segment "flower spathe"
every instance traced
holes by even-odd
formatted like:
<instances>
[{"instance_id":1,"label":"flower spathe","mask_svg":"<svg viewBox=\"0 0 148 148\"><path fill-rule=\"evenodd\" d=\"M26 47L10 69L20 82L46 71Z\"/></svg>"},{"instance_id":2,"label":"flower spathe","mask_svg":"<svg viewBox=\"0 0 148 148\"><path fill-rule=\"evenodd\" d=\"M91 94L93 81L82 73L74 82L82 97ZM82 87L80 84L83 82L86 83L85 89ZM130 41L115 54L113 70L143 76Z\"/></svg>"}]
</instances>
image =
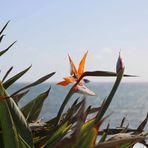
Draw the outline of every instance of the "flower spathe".
<instances>
[{"instance_id":1,"label":"flower spathe","mask_svg":"<svg viewBox=\"0 0 148 148\"><path fill-rule=\"evenodd\" d=\"M116 70L117 74L118 73L125 68L125 65L123 57L122 57L120 52L119 51L119 56L117 61Z\"/></svg>"},{"instance_id":2,"label":"flower spathe","mask_svg":"<svg viewBox=\"0 0 148 148\"><path fill-rule=\"evenodd\" d=\"M65 80L58 83L57 84L57 85L66 86L71 83L76 83L77 81L84 72L84 68L86 59L88 52L88 50L84 55L79 64L79 66L78 71L75 66L75 65L72 60L70 56L71 55L68 55L70 64L70 76L68 77L64 77L63 79ZM92 91L87 88L84 84L89 82L90 81L86 79L82 79L74 88L73 91L79 93L81 93L85 95L95 96L96 94Z\"/></svg>"}]
</instances>

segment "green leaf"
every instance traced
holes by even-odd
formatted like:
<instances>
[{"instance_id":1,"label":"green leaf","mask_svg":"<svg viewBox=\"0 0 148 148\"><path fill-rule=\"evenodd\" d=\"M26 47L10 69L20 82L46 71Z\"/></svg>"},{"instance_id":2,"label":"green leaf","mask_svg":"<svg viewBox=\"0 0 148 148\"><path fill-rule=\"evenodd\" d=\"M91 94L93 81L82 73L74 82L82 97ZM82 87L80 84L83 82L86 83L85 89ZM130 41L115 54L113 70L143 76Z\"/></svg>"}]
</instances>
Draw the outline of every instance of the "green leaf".
<instances>
[{"instance_id":1,"label":"green leaf","mask_svg":"<svg viewBox=\"0 0 148 148\"><path fill-rule=\"evenodd\" d=\"M51 77L56 73L54 72L51 73L42 77L36 81L20 89L12 94L11 96L15 95L20 92L31 87L38 85L42 83Z\"/></svg>"},{"instance_id":2,"label":"green leaf","mask_svg":"<svg viewBox=\"0 0 148 148\"><path fill-rule=\"evenodd\" d=\"M13 65L12 67L10 67L4 76L2 80L3 83L7 77L12 70L13 69Z\"/></svg>"},{"instance_id":3,"label":"green leaf","mask_svg":"<svg viewBox=\"0 0 148 148\"><path fill-rule=\"evenodd\" d=\"M2 147L4 147L2 136L2 132L1 131L0 138L0 147L4 148Z\"/></svg>"},{"instance_id":4,"label":"green leaf","mask_svg":"<svg viewBox=\"0 0 148 148\"><path fill-rule=\"evenodd\" d=\"M80 135L80 129L82 125L85 121L84 120L85 114L84 109L85 111L85 98L83 95L83 99L82 101L77 104L79 98L75 101L70 109L70 113L71 112L71 108L73 110L72 108L75 108L75 105L78 105L80 103L80 106L74 114L75 114L75 118L77 122L76 121L76 125L74 125L74 127L71 127L75 129L73 133L72 133L70 137L66 137L66 136L63 138L58 142L56 142L55 147L61 147L61 146L65 148L74 148L76 143L79 139ZM70 123L72 122L68 120L67 122L66 122L62 120L63 121L59 124L61 125L65 123ZM73 125L73 123L71 124Z\"/></svg>"},{"instance_id":5,"label":"green leaf","mask_svg":"<svg viewBox=\"0 0 148 148\"><path fill-rule=\"evenodd\" d=\"M80 135L81 140L80 141L78 144L78 145L82 145L83 141L84 142L84 146L87 146L85 145L89 143L87 142L90 142L89 147L94 147L94 143L96 143L96 140L100 126L101 126L105 119L109 117L111 115L109 115L105 117L100 121L96 124L95 123L96 118L90 119L92 120L89 120L84 124L81 126ZM96 134L92 134L95 136L92 136L92 139L90 135L89 136L87 135L91 132L89 131L93 131L93 133L95 132Z\"/></svg>"},{"instance_id":6,"label":"green leaf","mask_svg":"<svg viewBox=\"0 0 148 148\"><path fill-rule=\"evenodd\" d=\"M9 87L16 81L26 73L31 67L30 65L29 67L22 71L17 74L9 79L5 82L3 84L4 88L7 89Z\"/></svg>"},{"instance_id":7,"label":"green leaf","mask_svg":"<svg viewBox=\"0 0 148 148\"><path fill-rule=\"evenodd\" d=\"M5 25L0 32L0 36L1 35L7 26L10 21L8 21Z\"/></svg>"},{"instance_id":8,"label":"green leaf","mask_svg":"<svg viewBox=\"0 0 148 148\"><path fill-rule=\"evenodd\" d=\"M84 137L81 136L79 139L79 141L76 147L77 148L79 148L81 145L81 148L94 148L96 139L97 138L97 134L98 132L96 128L92 128L91 130L87 131L87 135L86 133Z\"/></svg>"},{"instance_id":9,"label":"green leaf","mask_svg":"<svg viewBox=\"0 0 148 148\"><path fill-rule=\"evenodd\" d=\"M104 142L106 140L109 129L109 124L108 124L106 129L103 133L99 141L99 143Z\"/></svg>"},{"instance_id":10,"label":"green leaf","mask_svg":"<svg viewBox=\"0 0 148 148\"><path fill-rule=\"evenodd\" d=\"M55 146L53 145L56 144L59 140L63 138L71 127L72 126L67 124L69 123L67 122L61 125L60 126L53 134L49 139L45 145L46 148L50 148L51 146L51 148Z\"/></svg>"},{"instance_id":11,"label":"green leaf","mask_svg":"<svg viewBox=\"0 0 148 148\"><path fill-rule=\"evenodd\" d=\"M143 132L143 130L145 127L148 121L148 112L146 117L138 127L135 133L133 134L138 134L142 132Z\"/></svg>"},{"instance_id":12,"label":"green leaf","mask_svg":"<svg viewBox=\"0 0 148 148\"><path fill-rule=\"evenodd\" d=\"M5 49L1 51L0 52L0 56L1 56L9 50L16 42L17 41L13 42L10 46Z\"/></svg>"},{"instance_id":13,"label":"green leaf","mask_svg":"<svg viewBox=\"0 0 148 148\"><path fill-rule=\"evenodd\" d=\"M2 119L0 120L4 120L4 123L5 124L11 124L9 123L5 123L8 122L10 122L9 119L11 116L11 119L14 123L17 133L22 137L31 148L33 147L33 141L31 132L29 127L22 113L12 98L10 97L9 99L2 101L0 101L0 104L4 105L1 107L0 108L1 117ZM0 89L1 95L8 96L9 96L3 86L1 82L0 85ZM8 112L8 108L9 110L10 115L8 115L8 117L6 115ZM10 135L9 138L7 136L7 140L11 137ZM14 126L11 126L12 130L13 129L12 127ZM8 119L8 120L7 122L7 117ZM3 121L0 121L2 122L3 122Z\"/></svg>"},{"instance_id":14,"label":"green leaf","mask_svg":"<svg viewBox=\"0 0 148 148\"><path fill-rule=\"evenodd\" d=\"M19 148L31 148L21 136L19 134L18 138L19 136Z\"/></svg>"},{"instance_id":15,"label":"green leaf","mask_svg":"<svg viewBox=\"0 0 148 148\"><path fill-rule=\"evenodd\" d=\"M88 107L88 113L86 114L90 114L98 112L100 109L100 107L97 107L91 108L91 105L89 109Z\"/></svg>"},{"instance_id":16,"label":"green leaf","mask_svg":"<svg viewBox=\"0 0 148 148\"><path fill-rule=\"evenodd\" d=\"M94 124L95 118L94 118L90 120L89 120L85 123L83 124L81 128L81 132L82 134L90 130L90 129Z\"/></svg>"},{"instance_id":17,"label":"green leaf","mask_svg":"<svg viewBox=\"0 0 148 148\"><path fill-rule=\"evenodd\" d=\"M126 115L125 118L124 116L119 127L122 128L126 119Z\"/></svg>"},{"instance_id":18,"label":"green leaf","mask_svg":"<svg viewBox=\"0 0 148 148\"><path fill-rule=\"evenodd\" d=\"M23 113L25 117L26 117L29 122L35 121L37 120L42 108L44 102L48 95L51 88L50 87L47 91L41 94L31 101L20 110L23 112Z\"/></svg>"},{"instance_id":19,"label":"green leaf","mask_svg":"<svg viewBox=\"0 0 148 148\"><path fill-rule=\"evenodd\" d=\"M19 93L13 96L12 97L15 102L18 103L20 100L21 99L30 91L28 90L25 91L20 93Z\"/></svg>"},{"instance_id":20,"label":"green leaf","mask_svg":"<svg viewBox=\"0 0 148 148\"><path fill-rule=\"evenodd\" d=\"M66 105L67 104L71 97L74 93L72 89L74 88L72 87L65 98L62 104L63 105L61 105L56 118L55 125L56 126L59 122L64 109Z\"/></svg>"},{"instance_id":21,"label":"green leaf","mask_svg":"<svg viewBox=\"0 0 148 148\"><path fill-rule=\"evenodd\" d=\"M14 124L12 116L6 101L0 101L0 121L2 132L3 143L5 148L13 148L11 147L19 148L18 141L18 139L15 125ZM0 89L0 95L4 94L3 93Z\"/></svg>"},{"instance_id":22,"label":"green leaf","mask_svg":"<svg viewBox=\"0 0 148 148\"><path fill-rule=\"evenodd\" d=\"M17 131L26 142L29 146L30 144L30 147L33 147L33 143L32 134L27 122L26 121L21 111L19 110L18 106L17 106L12 98L8 99L10 100L6 100L10 109L14 122L16 126Z\"/></svg>"},{"instance_id":23,"label":"green leaf","mask_svg":"<svg viewBox=\"0 0 148 148\"><path fill-rule=\"evenodd\" d=\"M72 121L73 116L78 110L82 104L83 102L83 100L78 103L77 103L79 98L77 99L76 99L69 110L67 111L66 116L67 117L65 117L63 122L69 121L69 123L71 119Z\"/></svg>"},{"instance_id":24,"label":"green leaf","mask_svg":"<svg viewBox=\"0 0 148 148\"><path fill-rule=\"evenodd\" d=\"M53 126L56 120L56 117L55 117L51 119L46 122L47 125L49 126Z\"/></svg>"},{"instance_id":25,"label":"green leaf","mask_svg":"<svg viewBox=\"0 0 148 148\"><path fill-rule=\"evenodd\" d=\"M0 44L1 42L5 35L1 35L0 38Z\"/></svg>"}]
</instances>

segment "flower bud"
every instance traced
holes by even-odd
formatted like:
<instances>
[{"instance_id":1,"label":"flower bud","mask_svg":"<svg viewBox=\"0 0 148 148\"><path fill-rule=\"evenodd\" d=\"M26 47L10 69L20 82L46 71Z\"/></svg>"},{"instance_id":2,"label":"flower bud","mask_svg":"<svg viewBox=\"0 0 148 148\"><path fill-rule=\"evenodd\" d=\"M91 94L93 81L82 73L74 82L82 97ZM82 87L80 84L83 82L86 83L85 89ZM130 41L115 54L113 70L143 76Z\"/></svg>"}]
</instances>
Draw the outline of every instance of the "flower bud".
<instances>
[{"instance_id":1,"label":"flower bud","mask_svg":"<svg viewBox=\"0 0 148 148\"><path fill-rule=\"evenodd\" d=\"M119 55L116 67L116 72L119 73L121 71L119 70L123 70L125 67L124 60L120 53L119 54Z\"/></svg>"}]
</instances>

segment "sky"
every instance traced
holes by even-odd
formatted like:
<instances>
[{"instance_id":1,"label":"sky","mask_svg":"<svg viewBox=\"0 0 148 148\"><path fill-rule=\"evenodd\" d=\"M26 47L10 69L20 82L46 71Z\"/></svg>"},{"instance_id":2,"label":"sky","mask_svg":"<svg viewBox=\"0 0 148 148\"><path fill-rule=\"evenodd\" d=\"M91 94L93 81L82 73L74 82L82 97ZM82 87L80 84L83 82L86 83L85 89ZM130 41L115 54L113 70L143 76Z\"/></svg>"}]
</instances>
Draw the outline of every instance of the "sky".
<instances>
[{"instance_id":1,"label":"sky","mask_svg":"<svg viewBox=\"0 0 148 148\"><path fill-rule=\"evenodd\" d=\"M10 76L24 69L32 64L31 70L24 77L19 80L21 82L28 82L33 81L46 74L56 71L56 74L49 81L61 81L64 76L69 76L69 68L68 53L69 53L77 66L84 53L88 50L88 55L86 63L85 70L89 71L96 70L100 70L115 71L116 67L116 63L118 56L120 50L125 60L125 74L132 74L140 76L136 78L124 78L124 81L148 82L148 69L147 65L148 61L148 1L146 0L73 0L27 0L23 1L17 0L2 0L0 8L0 28L2 28L7 21L11 20L5 32L6 36L0 46L0 50L4 49L11 43L17 39L17 42L10 51L0 58L0 66L1 72L0 77L2 77L11 66L15 66ZM98 78L91 80L100 81L109 81L113 79L109 78Z\"/></svg>"}]
</instances>

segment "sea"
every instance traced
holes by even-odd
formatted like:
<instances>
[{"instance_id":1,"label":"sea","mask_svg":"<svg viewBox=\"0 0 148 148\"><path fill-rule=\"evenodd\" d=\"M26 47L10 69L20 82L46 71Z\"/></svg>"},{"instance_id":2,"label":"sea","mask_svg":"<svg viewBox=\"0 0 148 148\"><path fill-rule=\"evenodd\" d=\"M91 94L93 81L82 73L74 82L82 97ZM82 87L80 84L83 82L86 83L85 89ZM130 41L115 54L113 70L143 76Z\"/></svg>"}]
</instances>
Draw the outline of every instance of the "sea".
<instances>
[{"instance_id":1,"label":"sea","mask_svg":"<svg viewBox=\"0 0 148 148\"><path fill-rule=\"evenodd\" d=\"M145 118L148 112L148 83L124 82L120 84L120 85L116 92L116 93L107 111L106 115L112 113L110 117L103 123L102 128L102 129L106 127L109 122L110 124L110 128L112 128L119 127L124 116L126 118L124 126L128 125L129 123L129 128L137 128L140 124ZM45 91L51 87L51 89L48 98L45 100L43 108L39 117L40 118L44 121L51 119L56 116L60 106L71 87L71 86L64 87L56 85L56 83L46 83L33 87L35 88L31 88L28 94L20 100L19 105L21 107L22 107L41 93ZM92 82L88 84L86 86L97 94L97 96L86 97L86 107L90 105L93 107L99 107L104 99L108 96L110 92L113 85L113 83L111 82ZM7 90L10 95L17 90L28 84L29 83L17 83L13 85ZM74 94L73 96L68 103L65 109L65 112L70 106L77 98L83 96L80 94ZM144 131L148 131L148 126L146 126Z\"/></svg>"}]
</instances>

